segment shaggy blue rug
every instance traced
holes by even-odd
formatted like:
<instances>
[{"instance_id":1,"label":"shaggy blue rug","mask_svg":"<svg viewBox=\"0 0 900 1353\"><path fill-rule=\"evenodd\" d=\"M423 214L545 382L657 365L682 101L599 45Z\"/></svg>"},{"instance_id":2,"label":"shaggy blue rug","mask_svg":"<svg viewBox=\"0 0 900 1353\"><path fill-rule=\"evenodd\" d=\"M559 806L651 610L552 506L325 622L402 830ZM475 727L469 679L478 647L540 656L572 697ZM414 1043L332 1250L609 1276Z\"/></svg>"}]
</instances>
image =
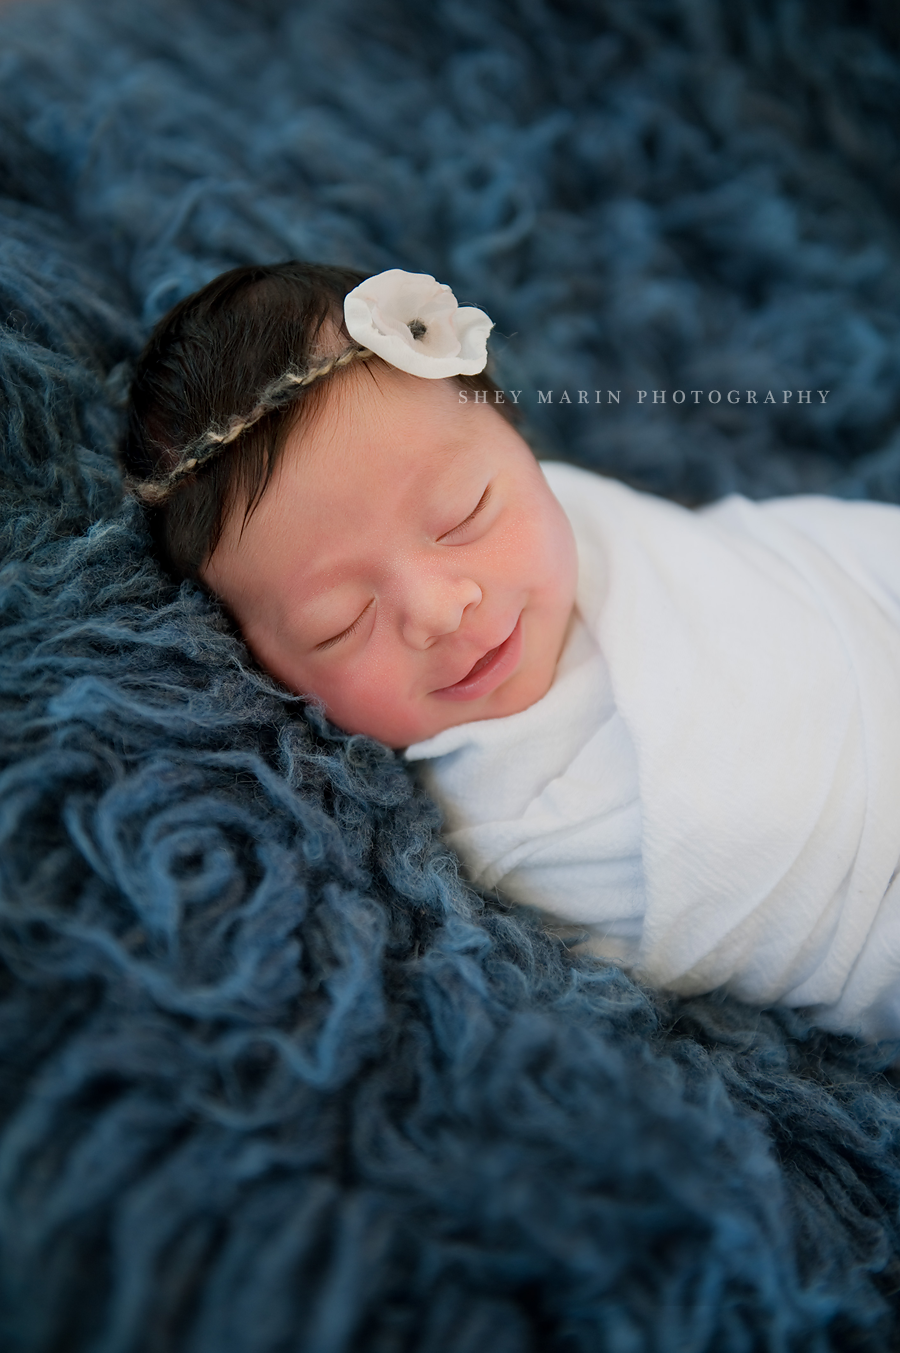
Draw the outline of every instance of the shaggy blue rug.
<instances>
[{"instance_id":1,"label":"shaggy blue rug","mask_svg":"<svg viewBox=\"0 0 900 1353\"><path fill-rule=\"evenodd\" d=\"M0 383L3 400L0 526L0 1336L8 1353L874 1353L900 1345L900 1108L889 1048L869 1049L815 1031L796 1014L753 1011L716 996L682 1003L638 988L613 967L573 957L530 916L468 889L437 835L437 815L391 752L326 727L257 671L215 607L192 586L175 587L151 560L142 515L122 498L115 452L129 367L151 323L180 296L234 263L289 257L432 272L497 319L497 377L518 390L537 446L686 501L807 489L900 500L900 154L900 27L891 1L702 0L382 0L36 0L0 12ZM620 403L578 404L580 390L621 390Z\"/></svg>"}]
</instances>

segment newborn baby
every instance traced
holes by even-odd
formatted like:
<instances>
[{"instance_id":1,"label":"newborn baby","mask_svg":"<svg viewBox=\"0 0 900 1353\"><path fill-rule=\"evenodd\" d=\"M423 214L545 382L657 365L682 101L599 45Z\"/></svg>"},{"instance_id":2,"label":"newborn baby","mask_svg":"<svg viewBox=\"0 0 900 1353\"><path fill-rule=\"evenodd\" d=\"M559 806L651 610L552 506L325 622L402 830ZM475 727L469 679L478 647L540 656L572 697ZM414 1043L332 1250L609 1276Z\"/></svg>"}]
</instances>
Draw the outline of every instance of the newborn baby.
<instances>
[{"instance_id":1,"label":"newborn baby","mask_svg":"<svg viewBox=\"0 0 900 1353\"><path fill-rule=\"evenodd\" d=\"M293 691L318 700L337 724L407 751L445 811L447 836L475 881L584 928L591 946L653 983L689 994L722 985L749 1002L811 1006L824 1026L874 1038L900 1035L900 712L900 509L804 497L754 505L738 496L694 513L569 466L538 466L484 369L490 320L429 278L393 270L370 279L344 270L293 264L232 270L177 306L152 335L135 377L125 455L131 489L149 507L159 550L174 572L199 580L227 606L259 662Z\"/></svg>"}]
</instances>

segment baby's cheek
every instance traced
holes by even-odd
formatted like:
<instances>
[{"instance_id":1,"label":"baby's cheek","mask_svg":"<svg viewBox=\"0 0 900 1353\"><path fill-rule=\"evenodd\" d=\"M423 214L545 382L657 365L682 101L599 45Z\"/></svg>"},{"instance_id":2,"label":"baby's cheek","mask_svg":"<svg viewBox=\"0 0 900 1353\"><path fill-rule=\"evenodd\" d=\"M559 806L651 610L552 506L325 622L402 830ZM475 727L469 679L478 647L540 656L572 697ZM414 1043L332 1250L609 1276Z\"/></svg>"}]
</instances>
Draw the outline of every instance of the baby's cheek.
<instances>
[{"instance_id":1,"label":"baby's cheek","mask_svg":"<svg viewBox=\"0 0 900 1353\"><path fill-rule=\"evenodd\" d=\"M321 696L333 721L348 731L365 733L386 742L395 741L398 728L403 731L409 722L410 708L408 699L405 695L406 685L395 663L391 662L389 656L375 650L331 673Z\"/></svg>"},{"instance_id":2,"label":"baby's cheek","mask_svg":"<svg viewBox=\"0 0 900 1353\"><path fill-rule=\"evenodd\" d=\"M548 576L548 583L573 601L577 578L577 550L571 525L559 506L554 504L556 511L545 524L543 553L547 562Z\"/></svg>"}]
</instances>

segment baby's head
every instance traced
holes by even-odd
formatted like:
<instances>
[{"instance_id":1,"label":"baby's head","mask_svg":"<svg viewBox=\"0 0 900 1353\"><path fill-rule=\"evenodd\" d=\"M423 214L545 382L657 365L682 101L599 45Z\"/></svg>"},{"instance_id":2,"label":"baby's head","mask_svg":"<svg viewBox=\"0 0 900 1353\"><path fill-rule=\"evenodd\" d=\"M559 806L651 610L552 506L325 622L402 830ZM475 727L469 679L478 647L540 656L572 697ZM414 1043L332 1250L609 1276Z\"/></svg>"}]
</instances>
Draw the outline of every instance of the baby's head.
<instances>
[{"instance_id":1,"label":"baby's head","mask_svg":"<svg viewBox=\"0 0 900 1353\"><path fill-rule=\"evenodd\" d=\"M348 270L290 263L232 270L179 304L156 328L136 372L124 456L133 489L151 509L156 540L170 569L201 582L227 606L258 662L294 692L318 699L336 724L400 748L457 724L515 713L537 701L548 690L573 608L576 575L575 547L568 521L487 377L466 352L479 341L463 334L462 356L455 360L428 352L429 337L453 348L446 289L421 323L422 304L406 318L399 338L387 303L365 311L364 326L346 327L344 301L349 292L360 309L364 277ZM416 287L408 274L389 273L374 279L388 299L416 309ZM456 368L454 375L413 375L394 359L414 370ZM489 322L482 316L481 351Z\"/></svg>"}]
</instances>

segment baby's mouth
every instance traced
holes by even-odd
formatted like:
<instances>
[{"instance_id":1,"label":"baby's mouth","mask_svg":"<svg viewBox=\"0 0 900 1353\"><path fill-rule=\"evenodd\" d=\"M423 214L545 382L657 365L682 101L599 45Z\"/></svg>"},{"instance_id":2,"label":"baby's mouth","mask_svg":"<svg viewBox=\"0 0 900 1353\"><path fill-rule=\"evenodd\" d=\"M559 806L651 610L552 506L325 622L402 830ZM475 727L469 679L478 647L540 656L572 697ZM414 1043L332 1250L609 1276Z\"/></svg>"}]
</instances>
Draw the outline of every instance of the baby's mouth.
<instances>
[{"instance_id":1,"label":"baby's mouth","mask_svg":"<svg viewBox=\"0 0 900 1353\"><path fill-rule=\"evenodd\" d=\"M460 680L450 685L431 692L438 698L453 700L472 700L490 693L511 675L520 661L522 649L521 615L509 636L499 645L487 651Z\"/></svg>"},{"instance_id":2,"label":"baby's mouth","mask_svg":"<svg viewBox=\"0 0 900 1353\"><path fill-rule=\"evenodd\" d=\"M493 658L499 651L501 644L489 650L481 659L475 663L469 672L462 680L466 682L475 677Z\"/></svg>"}]
</instances>

